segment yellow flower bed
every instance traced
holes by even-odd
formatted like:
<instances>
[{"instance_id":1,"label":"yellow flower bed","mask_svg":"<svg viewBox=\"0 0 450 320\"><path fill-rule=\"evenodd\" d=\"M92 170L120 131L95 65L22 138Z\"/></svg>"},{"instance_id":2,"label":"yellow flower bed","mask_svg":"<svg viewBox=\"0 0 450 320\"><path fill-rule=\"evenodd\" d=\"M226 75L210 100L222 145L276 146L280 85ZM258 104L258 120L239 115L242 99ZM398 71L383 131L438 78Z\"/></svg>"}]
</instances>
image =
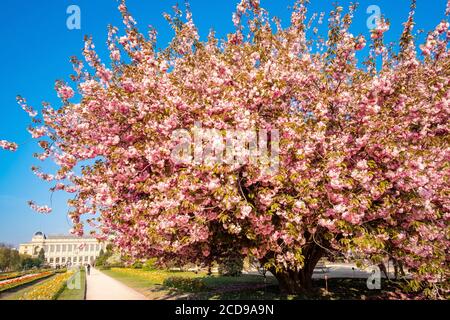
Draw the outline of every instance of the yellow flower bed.
<instances>
[{"instance_id":1,"label":"yellow flower bed","mask_svg":"<svg viewBox=\"0 0 450 320\"><path fill-rule=\"evenodd\" d=\"M35 287L31 290L26 292L21 298L21 300L55 300L65 287L69 279L73 276L74 272L70 270L69 272L58 274L51 279L42 284Z\"/></svg>"},{"instance_id":2,"label":"yellow flower bed","mask_svg":"<svg viewBox=\"0 0 450 320\"><path fill-rule=\"evenodd\" d=\"M110 270L117 274L125 276L135 277L147 280L157 285L162 285L166 279L170 277L177 276L185 278L197 278L205 275L200 273L196 274L193 272L172 272L165 270L157 270L147 271L139 269L117 268L113 268Z\"/></svg>"}]
</instances>

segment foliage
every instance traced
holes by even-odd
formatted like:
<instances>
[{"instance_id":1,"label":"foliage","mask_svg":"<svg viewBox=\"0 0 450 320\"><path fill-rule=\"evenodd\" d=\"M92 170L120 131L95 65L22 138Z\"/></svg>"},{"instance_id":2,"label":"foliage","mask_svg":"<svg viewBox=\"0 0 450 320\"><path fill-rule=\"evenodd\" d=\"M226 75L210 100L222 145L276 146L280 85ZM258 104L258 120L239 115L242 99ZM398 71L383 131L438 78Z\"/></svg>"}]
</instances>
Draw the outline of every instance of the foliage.
<instances>
[{"instance_id":1,"label":"foliage","mask_svg":"<svg viewBox=\"0 0 450 320\"><path fill-rule=\"evenodd\" d=\"M389 25L383 18L372 32L369 55L360 64L359 56L367 41L364 37L352 35L350 29L356 6L352 5L347 12L338 6L330 13L327 39L311 31L307 20L307 1L297 1L288 27L274 26L258 0L242 0L232 18L237 30L221 42L211 31L207 42L201 42L189 9L185 20L179 9L166 17L176 34L166 51L156 52L156 32L152 29L148 38L139 33L124 2L119 7L125 26L125 35L119 36L116 27L109 28L108 45L112 62L108 68L97 56L92 39L87 37L83 54L89 69L79 59L73 58L76 75L72 76L82 100L74 101L75 90L62 81L57 82L56 89L63 107L43 106L42 121L22 97L17 100L36 124L28 129L42 148L39 159L53 159L59 168L54 176L32 168L41 179L58 182L53 189L76 194L70 202L75 234L83 234L83 216L93 214L87 223L98 226L97 238L110 239L126 254L136 259L154 256L170 261L208 264L223 257L229 250L253 256L277 276L284 291L295 292L310 288L314 266L325 253L353 253L360 261L378 263L387 256L402 263L417 281L446 284L450 271L448 261L450 216L448 203L450 86L449 23L443 20L428 36L425 43L418 48L414 33L414 1L397 51L390 50L383 41ZM244 148L236 148L235 162L210 163L206 152L196 161L181 163L174 160L172 152L181 140L173 136L181 128L195 135L197 123L218 133L212 141L200 138L202 142L217 146L226 133L235 130L243 134L231 142L246 141L248 131L271 132L266 144L274 144L277 129L279 136L278 170L266 170L265 159L255 162ZM51 209L31 204L39 212L48 213ZM83 166L81 175L74 169Z\"/></svg>"},{"instance_id":2,"label":"foliage","mask_svg":"<svg viewBox=\"0 0 450 320\"><path fill-rule=\"evenodd\" d=\"M38 269L43 265L43 261L39 258L33 258L25 255L21 261L21 268L26 270L33 269Z\"/></svg>"},{"instance_id":3,"label":"foliage","mask_svg":"<svg viewBox=\"0 0 450 320\"><path fill-rule=\"evenodd\" d=\"M183 291L192 292L196 292L200 291L205 290L206 287L204 283L199 279L193 278L189 278L174 276L175 277L170 277L165 279L163 283L164 286L174 288Z\"/></svg>"},{"instance_id":4,"label":"foliage","mask_svg":"<svg viewBox=\"0 0 450 320\"><path fill-rule=\"evenodd\" d=\"M40 261L40 265L46 264L45 263L45 252L43 248L41 248L38 255L37 259Z\"/></svg>"},{"instance_id":5,"label":"foliage","mask_svg":"<svg viewBox=\"0 0 450 320\"><path fill-rule=\"evenodd\" d=\"M157 261L157 259L155 258L150 258L152 259L147 259L142 268L142 269L146 271L150 271L157 270L158 269L156 265Z\"/></svg>"},{"instance_id":6,"label":"foliage","mask_svg":"<svg viewBox=\"0 0 450 320\"><path fill-rule=\"evenodd\" d=\"M236 277L240 276L242 273L244 262L242 255L230 254L225 256L220 260L218 271L219 270L220 275Z\"/></svg>"},{"instance_id":7,"label":"foliage","mask_svg":"<svg viewBox=\"0 0 450 320\"><path fill-rule=\"evenodd\" d=\"M99 255L96 259L95 261L95 265L99 267L107 267L107 261L113 254L112 246L111 245L107 245L106 250L105 252L102 248L100 251Z\"/></svg>"},{"instance_id":8,"label":"foliage","mask_svg":"<svg viewBox=\"0 0 450 320\"><path fill-rule=\"evenodd\" d=\"M131 265L132 270L133 269L142 269L143 267L143 263L139 261L135 262Z\"/></svg>"},{"instance_id":9,"label":"foliage","mask_svg":"<svg viewBox=\"0 0 450 320\"><path fill-rule=\"evenodd\" d=\"M0 244L0 271L12 271L19 270L23 257L20 256L17 250L3 244Z\"/></svg>"}]
</instances>

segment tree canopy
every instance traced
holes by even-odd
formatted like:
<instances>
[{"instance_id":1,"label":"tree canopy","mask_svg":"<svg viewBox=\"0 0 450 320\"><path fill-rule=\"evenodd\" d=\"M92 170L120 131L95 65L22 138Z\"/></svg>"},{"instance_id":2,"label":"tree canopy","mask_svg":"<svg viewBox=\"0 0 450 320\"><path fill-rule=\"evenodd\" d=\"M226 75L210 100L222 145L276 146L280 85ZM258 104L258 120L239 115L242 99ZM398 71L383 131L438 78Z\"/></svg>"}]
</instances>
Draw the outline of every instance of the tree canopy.
<instances>
[{"instance_id":1,"label":"tree canopy","mask_svg":"<svg viewBox=\"0 0 450 320\"><path fill-rule=\"evenodd\" d=\"M425 43L418 47L414 33L414 2L397 50L389 50L383 40L390 24L381 18L369 41L349 31L356 6L347 9L338 6L330 13L328 37L323 38L308 24L306 1L298 1L293 9L289 26L283 29L277 19L273 24L258 0L242 0L233 17L236 30L222 41L211 32L206 42L201 42L189 8L184 16L179 8L166 17L176 34L167 49L156 50L156 30L150 30L147 36L139 32L125 4L119 6L125 27L125 35L119 35L118 27L110 27L108 41L111 64L106 66L97 54L92 39L86 38L83 54L88 66L76 58L72 59L76 73L72 78L77 88L59 80L55 86L63 105L55 109L45 103L41 119L22 97L18 101L35 122L29 129L43 150L38 159L51 159L60 167L55 174L42 173L37 167L32 169L41 179L57 182L51 191L62 190L75 194L70 203L74 234L83 234L83 215L100 239L110 239L127 254L135 258L157 256L161 258L207 264L231 252L254 257L276 275L283 289L292 293L310 288L313 268L324 254L352 252L357 259L377 263L386 257L399 261L419 280L434 285L449 276L449 134L450 90L449 21L441 21L428 35ZM174 158L174 151L182 145L183 161ZM38 212L47 213L52 209L31 203ZM370 46L368 57L359 58L368 41ZM271 150L268 157L260 157L266 149Z\"/></svg>"}]
</instances>

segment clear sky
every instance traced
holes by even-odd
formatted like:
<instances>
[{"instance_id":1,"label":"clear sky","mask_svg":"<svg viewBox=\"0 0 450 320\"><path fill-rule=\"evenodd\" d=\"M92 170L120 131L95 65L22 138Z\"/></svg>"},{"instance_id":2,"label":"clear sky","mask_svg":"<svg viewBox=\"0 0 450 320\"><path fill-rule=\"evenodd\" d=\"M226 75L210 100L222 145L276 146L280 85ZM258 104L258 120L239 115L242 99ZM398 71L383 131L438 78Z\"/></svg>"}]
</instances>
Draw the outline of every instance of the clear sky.
<instances>
[{"instance_id":1,"label":"clear sky","mask_svg":"<svg viewBox=\"0 0 450 320\"><path fill-rule=\"evenodd\" d=\"M107 24L112 24L121 27L121 22L116 0L50 0L32 1L2 0L2 6L0 24L1 43L0 56L1 69L0 78L0 106L2 113L0 120L0 140L5 139L19 143L19 150L15 153L0 150L0 241L16 245L30 239L33 233L39 230L49 234L58 233L67 233L70 228L70 224L67 218L66 196L62 193L54 193L51 200L49 189L52 185L40 181L30 170L31 165L41 165L31 155L38 150L26 129L29 124L29 119L26 113L16 104L15 97L19 94L26 98L31 105L38 108L42 101L50 102L54 107L58 107L58 100L53 89L55 80L60 79L69 80L68 75L72 73L69 57L75 55L81 57L84 35L92 35L101 56L106 57ZM194 20L204 40L212 27L220 38L233 30L231 17L238 0L217 1L205 0L190 0ZM391 22L391 29L386 36L390 42L396 40L402 31L402 23L408 18L409 0L361 0L352 31L356 34L370 35L366 23L370 15L365 12L370 5L378 5L382 12ZM164 46L170 40L172 33L162 16L162 12L170 12L177 0L127 0L130 11L138 22L140 28L145 34L147 25L157 27L159 34L159 45ZM431 30L444 18L446 0L418 0L417 15L417 28ZM281 17L284 26L288 21L290 11L287 7L293 4L294 0L261 0L262 5L274 16ZM66 21L69 16L66 12L69 5L78 5L81 10L81 30L69 30L66 25ZM49 204L55 210L49 215L41 215L28 208L27 200L34 200L40 205ZM311 0L310 12L329 12L334 1ZM340 4L345 7L350 1L340 0Z\"/></svg>"}]
</instances>

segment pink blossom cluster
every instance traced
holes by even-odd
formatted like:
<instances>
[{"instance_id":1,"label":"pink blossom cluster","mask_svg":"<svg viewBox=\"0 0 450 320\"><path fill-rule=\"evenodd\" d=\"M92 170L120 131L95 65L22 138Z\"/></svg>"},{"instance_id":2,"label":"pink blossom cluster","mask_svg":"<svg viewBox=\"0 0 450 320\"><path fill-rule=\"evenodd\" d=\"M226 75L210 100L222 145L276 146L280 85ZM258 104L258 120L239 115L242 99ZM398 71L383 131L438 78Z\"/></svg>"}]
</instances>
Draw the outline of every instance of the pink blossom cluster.
<instances>
[{"instance_id":1,"label":"pink blossom cluster","mask_svg":"<svg viewBox=\"0 0 450 320\"><path fill-rule=\"evenodd\" d=\"M74 90L70 87L66 85L61 85L57 87L57 92L59 97L65 100L67 100L71 99L74 95L75 94Z\"/></svg>"},{"instance_id":2,"label":"pink blossom cluster","mask_svg":"<svg viewBox=\"0 0 450 320\"><path fill-rule=\"evenodd\" d=\"M47 206L48 205L42 206L40 206L33 202L34 201L29 201L28 203L31 209L39 213L46 214L48 214L52 212L52 209Z\"/></svg>"},{"instance_id":3,"label":"pink blossom cluster","mask_svg":"<svg viewBox=\"0 0 450 320\"><path fill-rule=\"evenodd\" d=\"M5 150L12 151L16 151L18 147L19 146L15 143L4 140L0 140L0 148L4 149Z\"/></svg>"},{"instance_id":4,"label":"pink blossom cluster","mask_svg":"<svg viewBox=\"0 0 450 320\"><path fill-rule=\"evenodd\" d=\"M380 20L375 28L372 30L371 37L374 40L380 39L382 38L384 33L388 31L390 27L388 23L386 21L382 20Z\"/></svg>"}]
</instances>

